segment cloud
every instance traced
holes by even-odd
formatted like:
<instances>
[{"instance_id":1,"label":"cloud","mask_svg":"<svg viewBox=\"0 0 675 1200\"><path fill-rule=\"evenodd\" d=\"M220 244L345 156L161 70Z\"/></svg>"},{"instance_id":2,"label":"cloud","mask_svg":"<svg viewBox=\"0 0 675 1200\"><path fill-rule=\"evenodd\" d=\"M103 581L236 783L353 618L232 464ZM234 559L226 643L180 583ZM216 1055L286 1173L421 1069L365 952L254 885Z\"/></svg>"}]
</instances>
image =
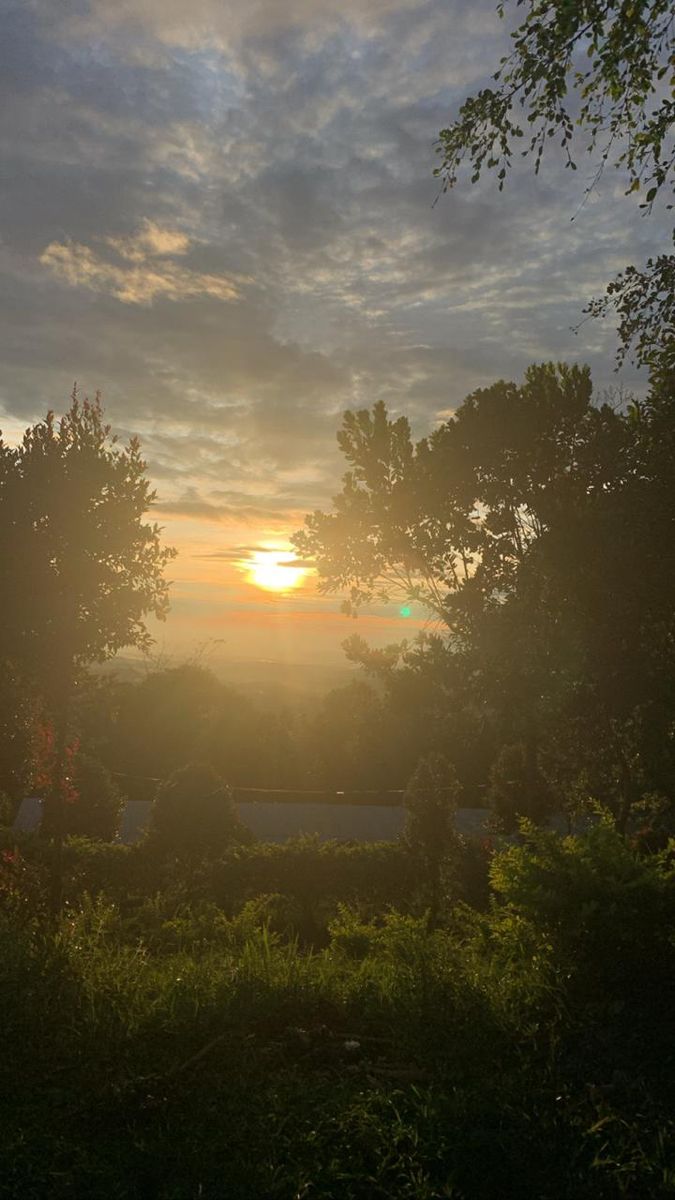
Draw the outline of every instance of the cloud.
<instances>
[{"instance_id":1,"label":"cloud","mask_svg":"<svg viewBox=\"0 0 675 1200\"><path fill-rule=\"evenodd\" d=\"M150 257L177 256L185 255L190 247L190 240L185 233L176 230L163 228L146 218L138 233L127 237L110 237L105 240L124 258L133 262L143 262Z\"/></svg>"},{"instance_id":2,"label":"cloud","mask_svg":"<svg viewBox=\"0 0 675 1200\"><path fill-rule=\"evenodd\" d=\"M277 548L263 544L254 544L252 545L240 545L205 553L198 553L193 557L209 560L229 562L237 565L246 564L252 557L268 550L272 553L278 553ZM277 560L277 566L299 569L306 571L312 570L316 565L312 562L304 560L294 556L289 551L289 557Z\"/></svg>"},{"instance_id":3,"label":"cloud","mask_svg":"<svg viewBox=\"0 0 675 1200\"><path fill-rule=\"evenodd\" d=\"M191 552L299 529L304 512L329 505L345 466L334 441L343 411L383 399L394 413L406 412L420 437L474 389L499 377L517 378L533 359L590 359L598 385L612 381L613 337L610 321L570 333L584 304L623 263L659 251L663 238L661 219L644 220L604 179L571 225L587 180L546 156L539 178L518 170L501 196L487 183L446 195L434 208L433 141L470 88L484 85L509 38L504 21L469 0L202 0L11 0L4 6L0 69L0 151L4 167L0 203L0 406L14 428L66 403L74 379L92 392L101 387L108 419L123 438L138 432L170 531L183 546L187 573L200 567Z\"/></svg>"},{"instance_id":4,"label":"cloud","mask_svg":"<svg viewBox=\"0 0 675 1200\"><path fill-rule=\"evenodd\" d=\"M263 523L278 519L280 509L242 504L237 505L215 504L199 496L195 488L189 488L182 496L175 500L163 500L156 503L155 509L159 514L218 523L224 522Z\"/></svg>"},{"instance_id":5,"label":"cloud","mask_svg":"<svg viewBox=\"0 0 675 1200\"><path fill-rule=\"evenodd\" d=\"M175 230L165 229L146 219L138 234L124 237L108 237L103 240L123 259L123 264L113 262L82 244L71 242L49 244L40 255L40 263L69 285L110 294L123 303L147 305L158 297L179 302L202 296L222 301L232 301L239 297L242 280L195 271L169 260L187 254L190 244L189 237Z\"/></svg>"},{"instance_id":6,"label":"cloud","mask_svg":"<svg viewBox=\"0 0 675 1200\"><path fill-rule=\"evenodd\" d=\"M80 7L60 17L59 24L65 36L85 38L117 33L130 39L129 52L146 60L154 43L171 47L195 48L207 43L211 46L237 46L247 39L268 39L302 31L311 44L315 44L328 34L349 24L357 28L363 36L370 36L382 30L386 22L400 14L414 14L422 18L426 6L418 0L370 0L367 5L360 0L260 0L249 0L224 7L219 0L195 0L187 7L182 0L93 0L84 9ZM45 4L45 20L55 21ZM138 47L138 41L144 37L149 40Z\"/></svg>"}]
</instances>

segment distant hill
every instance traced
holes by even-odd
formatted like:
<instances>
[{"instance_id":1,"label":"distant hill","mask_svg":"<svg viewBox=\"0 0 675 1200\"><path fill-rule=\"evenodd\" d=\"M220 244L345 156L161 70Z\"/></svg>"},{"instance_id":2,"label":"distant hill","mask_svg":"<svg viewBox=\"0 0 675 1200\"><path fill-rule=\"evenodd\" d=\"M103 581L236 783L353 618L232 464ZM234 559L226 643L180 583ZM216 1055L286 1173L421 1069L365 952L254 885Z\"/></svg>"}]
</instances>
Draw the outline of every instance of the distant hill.
<instances>
[{"instance_id":1,"label":"distant hill","mask_svg":"<svg viewBox=\"0 0 675 1200\"><path fill-rule=\"evenodd\" d=\"M322 696L334 689L345 686L359 674L358 668L348 665L305 663L292 663L273 660L235 660L205 656L199 659L200 664L212 671L220 680L245 696L268 704L277 702L296 703L308 698ZM140 680L149 672L177 666L190 659L170 659L146 660L135 657L121 655L95 669L100 673L114 674L119 678L131 682Z\"/></svg>"}]
</instances>

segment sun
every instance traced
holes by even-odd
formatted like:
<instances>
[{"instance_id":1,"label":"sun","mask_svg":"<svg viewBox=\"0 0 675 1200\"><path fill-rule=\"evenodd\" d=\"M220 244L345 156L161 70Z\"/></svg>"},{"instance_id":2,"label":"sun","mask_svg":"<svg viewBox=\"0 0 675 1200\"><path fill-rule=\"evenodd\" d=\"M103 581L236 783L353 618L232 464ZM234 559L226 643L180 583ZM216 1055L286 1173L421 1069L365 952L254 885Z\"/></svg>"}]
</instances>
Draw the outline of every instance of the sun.
<instances>
[{"instance_id":1,"label":"sun","mask_svg":"<svg viewBox=\"0 0 675 1200\"><path fill-rule=\"evenodd\" d=\"M291 550L265 548L253 551L246 563L248 581L258 587L268 591L283 592L294 589L301 584L306 574L304 567L294 565Z\"/></svg>"}]
</instances>

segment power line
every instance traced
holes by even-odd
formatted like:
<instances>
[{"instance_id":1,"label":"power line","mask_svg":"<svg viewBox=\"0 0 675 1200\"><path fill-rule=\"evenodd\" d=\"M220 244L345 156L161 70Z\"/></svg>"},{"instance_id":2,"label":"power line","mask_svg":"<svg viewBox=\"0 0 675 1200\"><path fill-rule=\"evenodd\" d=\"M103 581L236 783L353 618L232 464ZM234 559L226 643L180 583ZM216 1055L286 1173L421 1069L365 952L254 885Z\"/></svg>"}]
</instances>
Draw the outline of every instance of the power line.
<instances>
[{"instance_id":1,"label":"power line","mask_svg":"<svg viewBox=\"0 0 675 1200\"><path fill-rule=\"evenodd\" d=\"M349 790L324 788L307 789L297 788L267 788L225 784L227 788L233 792L250 794L309 795L323 796L330 795L340 796L359 795L403 795L406 789L353 789ZM116 771L111 771L112 775L117 778L129 779L146 782L165 783L165 778L151 777Z\"/></svg>"},{"instance_id":2,"label":"power line","mask_svg":"<svg viewBox=\"0 0 675 1200\"><path fill-rule=\"evenodd\" d=\"M293 788L267 788L224 784L233 793L269 795L310 796L324 797L331 796L341 797L356 796L402 796L406 794L407 788L387 789L342 789L320 788L311 789ZM131 779L146 782L163 783L166 779L138 775L116 771L112 771L112 775L118 778ZM433 791L455 791L452 786L440 788L434 788Z\"/></svg>"}]
</instances>

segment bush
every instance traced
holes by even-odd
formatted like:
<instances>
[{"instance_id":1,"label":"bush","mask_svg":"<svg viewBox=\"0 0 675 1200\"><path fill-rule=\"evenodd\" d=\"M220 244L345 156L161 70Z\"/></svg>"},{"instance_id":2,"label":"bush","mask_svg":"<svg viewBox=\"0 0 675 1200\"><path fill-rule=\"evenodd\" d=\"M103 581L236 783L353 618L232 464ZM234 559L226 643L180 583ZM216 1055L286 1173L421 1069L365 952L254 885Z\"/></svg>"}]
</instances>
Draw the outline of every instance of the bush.
<instances>
[{"instance_id":1,"label":"bush","mask_svg":"<svg viewBox=\"0 0 675 1200\"><path fill-rule=\"evenodd\" d=\"M16 806L8 795L0 789L0 827L9 827L12 823L14 819L15 811Z\"/></svg>"},{"instance_id":2,"label":"bush","mask_svg":"<svg viewBox=\"0 0 675 1200\"><path fill-rule=\"evenodd\" d=\"M243 903L261 894L276 893L291 900L298 933L308 941L324 940L327 923L340 901L358 906L363 913L372 914L390 905L404 907L414 904L418 885L415 864L404 846L397 843L351 843L321 842L315 837L303 837L280 844L256 844L231 849L213 868L203 880L206 893L228 912L237 911Z\"/></svg>"},{"instance_id":3,"label":"bush","mask_svg":"<svg viewBox=\"0 0 675 1200\"><path fill-rule=\"evenodd\" d=\"M645 857L635 851L607 818L581 836L562 838L523 822L524 844L509 847L494 856L490 877L502 912L511 913L527 923L549 945L566 992L581 1019L607 1031L607 1023L621 1027L622 1050L627 1057L630 1042L644 1043L636 1023L672 1025L672 1007L675 1002L675 861L672 850Z\"/></svg>"},{"instance_id":4,"label":"bush","mask_svg":"<svg viewBox=\"0 0 675 1200\"><path fill-rule=\"evenodd\" d=\"M122 804L122 797L109 771L96 759L89 755L78 753L75 760L73 785L78 797L65 806L66 835L79 836L111 842L117 831Z\"/></svg>"},{"instance_id":5,"label":"bush","mask_svg":"<svg viewBox=\"0 0 675 1200\"><path fill-rule=\"evenodd\" d=\"M379 1196L431 1200L446 1196L512 1200L652 1200L672 1194L675 1172L672 1109L673 868L667 854L642 859L604 823L580 838L563 840L524 826L524 842L495 854L490 871L496 894L487 913L457 907L447 928L433 928L427 914L386 907L397 885L413 859L402 846L337 846L308 840L288 846L236 847L192 877L185 868L186 890L228 885L238 910L226 914L212 899L146 894L134 911L85 895L51 924L10 911L0 914L0 1005L7 1034L0 1059L0 1089L13 1096L0 1124L1 1196L124 1197L133 1192L166 1200L301 1196L364 1200ZM141 851L71 840L66 850L82 876L140 870ZM322 883L333 898L353 888L357 903L334 900L326 947L305 951L291 930L299 903L323 903ZM281 882L285 894L241 896L263 880Z\"/></svg>"},{"instance_id":6,"label":"bush","mask_svg":"<svg viewBox=\"0 0 675 1200\"><path fill-rule=\"evenodd\" d=\"M147 837L149 844L164 854L170 854L180 859L193 861L219 855L229 844L245 839L245 832L234 807L231 791L210 766L192 764L175 771L158 790L151 812Z\"/></svg>"},{"instance_id":7,"label":"bush","mask_svg":"<svg viewBox=\"0 0 675 1200\"><path fill-rule=\"evenodd\" d=\"M455 829L455 817L460 791L460 785L453 765L442 754L434 753L421 759L406 788L405 799L407 814L405 837L413 855L418 860L421 874L428 884L428 896L433 921L438 918L441 902L441 893L444 883L447 890L450 881L447 877L451 858L457 853L459 842Z\"/></svg>"},{"instance_id":8,"label":"bush","mask_svg":"<svg viewBox=\"0 0 675 1200\"><path fill-rule=\"evenodd\" d=\"M518 743L503 747L491 768L487 795L488 803L498 817L505 832L512 832L517 828L519 816L536 821L542 821L551 810L552 802L549 786L538 768L533 747Z\"/></svg>"}]
</instances>

